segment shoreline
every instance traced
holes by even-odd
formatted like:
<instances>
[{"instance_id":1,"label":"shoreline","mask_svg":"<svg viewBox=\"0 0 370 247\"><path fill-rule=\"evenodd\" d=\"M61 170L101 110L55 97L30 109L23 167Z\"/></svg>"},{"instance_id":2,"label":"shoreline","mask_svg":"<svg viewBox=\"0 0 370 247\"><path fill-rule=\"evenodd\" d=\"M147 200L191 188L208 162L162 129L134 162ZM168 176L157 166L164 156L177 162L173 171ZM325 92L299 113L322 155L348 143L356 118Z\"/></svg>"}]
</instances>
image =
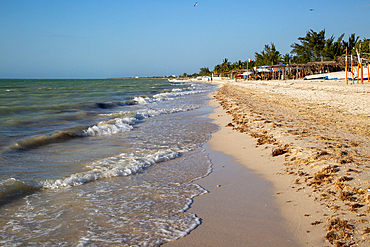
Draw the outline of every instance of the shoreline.
<instances>
[{"instance_id":1,"label":"shoreline","mask_svg":"<svg viewBox=\"0 0 370 247\"><path fill-rule=\"evenodd\" d=\"M295 80L291 81L259 81L241 82L225 81L219 83L225 85L216 92L216 99L210 99L210 105L217 107L211 116L222 129L213 135L208 144L211 150L228 155L263 179L272 183L274 199L287 227L287 232L291 233L301 246L339 246L352 245L365 246L370 243L370 228L366 225L369 223L370 207L369 164L370 136L368 123L370 119L370 101L367 96L370 91L370 84L346 85L344 81L312 81ZM197 233L203 228L212 231L214 226L206 226L208 219L203 217L196 205L199 200L208 201L208 205L212 205L211 195L216 192L210 190L210 194L195 198L191 211L203 219L202 225L180 240L168 243L177 246L188 246L190 239L198 237L198 241L205 237ZM223 139L214 138L223 131L229 132ZM273 151L279 151L281 155L273 156ZM206 179L213 180L212 172ZM248 245L253 247L253 238ZM224 232L232 236L234 232ZM202 183L203 179L197 182Z\"/></svg>"},{"instance_id":2,"label":"shoreline","mask_svg":"<svg viewBox=\"0 0 370 247\"><path fill-rule=\"evenodd\" d=\"M216 123L220 125L220 130L213 134L211 138L205 146L206 151L209 155L212 163L212 172L207 176L195 182L210 192L203 196L196 197L191 207L188 211L195 214L203 220L200 225L183 238L164 244L169 247L186 246L236 246L297 246L297 241L287 226L287 222L282 216L273 191L272 183L264 179L260 175L240 162L240 157L233 155L223 147L245 151L241 158L249 163L257 161L270 163L267 156L261 158L249 147L254 147L255 139L236 132L225 125L231 121L231 116L227 114L225 110L220 107L215 99L211 99L209 105L215 107L214 112L209 116Z\"/></svg>"}]
</instances>

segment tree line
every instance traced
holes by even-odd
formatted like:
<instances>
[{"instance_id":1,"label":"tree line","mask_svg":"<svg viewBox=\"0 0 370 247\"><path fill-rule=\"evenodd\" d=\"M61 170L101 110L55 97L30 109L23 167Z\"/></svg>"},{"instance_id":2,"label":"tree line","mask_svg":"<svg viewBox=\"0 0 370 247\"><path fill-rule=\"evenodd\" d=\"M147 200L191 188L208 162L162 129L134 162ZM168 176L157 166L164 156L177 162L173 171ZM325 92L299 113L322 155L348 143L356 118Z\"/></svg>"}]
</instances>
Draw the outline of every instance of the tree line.
<instances>
[{"instance_id":1,"label":"tree line","mask_svg":"<svg viewBox=\"0 0 370 247\"><path fill-rule=\"evenodd\" d=\"M344 40L344 33L336 39L334 35L326 39L325 28L319 32L316 32L312 30L307 31L306 36L297 38L299 40L290 46L292 49L290 53L282 54L277 50L274 43L266 44L261 52L255 52L255 58L248 63L248 69L256 66L273 65L295 63L301 64L302 63L322 61L334 61L336 57L345 55L347 50L348 54L356 54L356 49L362 54L370 55L370 39L365 38L360 41L360 37L355 35L355 33L349 35L348 40ZM241 60L231 63L226 57L221 64L217 64L212 71L207 67L200 68L200 72L188 76L185 72L182 76L187 77L206 76L213 74L223 74L236 69L247 69L247 61L241 61Z\"/></svg>"}]
</instances>

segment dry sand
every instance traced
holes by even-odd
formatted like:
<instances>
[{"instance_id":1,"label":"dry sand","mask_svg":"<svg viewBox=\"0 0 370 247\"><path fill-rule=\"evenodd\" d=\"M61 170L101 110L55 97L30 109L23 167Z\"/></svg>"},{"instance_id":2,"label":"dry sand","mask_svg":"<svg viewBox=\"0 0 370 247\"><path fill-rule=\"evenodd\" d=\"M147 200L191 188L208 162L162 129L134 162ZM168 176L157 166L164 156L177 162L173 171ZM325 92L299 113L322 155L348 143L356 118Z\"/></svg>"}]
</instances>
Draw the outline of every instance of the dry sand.
<instances>
[{"instance_id":1,"label":"dry sand","mask_svg":"<svg viewBox=\"0 0 370 247\"><path fill-rule=\"evenodd\" d=\"M211 105L221 105L211 117L221 126L221 130L213 135L209 143L211 159L215 166L214 172L198 182L211 192L206 195L196 198L190 210L202 218L202 224L187 236L168 244L176 246L364 246L370 246L370 229L369 222L370 206L369 156L370 146L370 84L346 85L344 81L296 81L221 82L223 86L211 101ZM233 156L236 163L229 157L224 154Z\"/></svg>"}]
</instances>

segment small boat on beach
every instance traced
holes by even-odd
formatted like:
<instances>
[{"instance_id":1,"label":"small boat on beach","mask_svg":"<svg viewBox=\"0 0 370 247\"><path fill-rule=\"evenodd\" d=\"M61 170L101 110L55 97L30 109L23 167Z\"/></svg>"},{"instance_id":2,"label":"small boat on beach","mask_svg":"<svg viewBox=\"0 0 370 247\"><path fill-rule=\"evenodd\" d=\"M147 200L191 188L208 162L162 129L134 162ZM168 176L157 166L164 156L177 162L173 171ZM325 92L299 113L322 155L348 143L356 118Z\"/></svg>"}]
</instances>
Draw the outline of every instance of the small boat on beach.
<instances>
[{"instance_id":1,"label":"small boat on beach","mask_svg":"<svg viewBox=\"0 0 370 247\"><path fill-rule=\"evenodd\" d=\"M327 73L327 75L323 78L326 80L332 80L345 79L346 77L346 72L344 71L338 71L340 72L335 72Z\"/></svg>"},{"instance_id":2,"label":"small boat on beach","mask_svg":"<svg viewBox=\"0 0 370 247\"><path fill-rule=\"evenodd\" d=\"M304 80L313 80L318 79L331 80L335 80L346 79L346 72L344 71L340 71L336 72L326 73L311 75L304 77ZM366 79L367 81L369 74L368 76L367 68L364 68L363 73L363 77L364 81ZM349 80L352 80L352 74L349 70L347 73L347 75ZM357 70L354 70L354 79L357 80Z\"/></svg>"},{"instance_id":3,"label":"small boat on beach","mask_svg":"<svg viewBox=\"0 0 370 247\"><path fill-rule=\"evenodd\" d=\"M332 80L345 79L345 71L338 71L340 72L335 72L327 73L317 74L306 76L305 75L304 80L312 80L319 79Z\"/></svg>"},{"instance_id":4,"label":"small boat on beach","mask_svg":"<svg viewBox=\"0 0 370 247\"><path fill-rule=\"evenodd\" d=\"M322 74L317 74L306 76L305 75L304 80L312 80L319 79L323 79L330 73L324 73Z\"/></svg>"}]
</instances>

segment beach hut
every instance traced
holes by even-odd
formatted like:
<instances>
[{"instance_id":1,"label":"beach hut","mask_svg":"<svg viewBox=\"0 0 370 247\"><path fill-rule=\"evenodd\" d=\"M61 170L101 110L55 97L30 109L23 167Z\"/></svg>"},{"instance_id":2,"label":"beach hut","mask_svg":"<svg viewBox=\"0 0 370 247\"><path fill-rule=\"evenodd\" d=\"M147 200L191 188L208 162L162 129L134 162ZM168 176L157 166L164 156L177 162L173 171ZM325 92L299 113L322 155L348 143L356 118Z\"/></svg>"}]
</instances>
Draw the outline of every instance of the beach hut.
<instances>
[{"instance_id":1,"label":"beach hut","mask_svg":"<svg viewBox=\"0 0 370 247\"><path fill-rule=\"evenodd\" d=\"M247 69L236 69L238 70L233 70L229 72L228 71L228 75L230 79L234 79L237 75L242 74L245 72L249 72L248 71Z\"/></svg>"}]
</instances>

